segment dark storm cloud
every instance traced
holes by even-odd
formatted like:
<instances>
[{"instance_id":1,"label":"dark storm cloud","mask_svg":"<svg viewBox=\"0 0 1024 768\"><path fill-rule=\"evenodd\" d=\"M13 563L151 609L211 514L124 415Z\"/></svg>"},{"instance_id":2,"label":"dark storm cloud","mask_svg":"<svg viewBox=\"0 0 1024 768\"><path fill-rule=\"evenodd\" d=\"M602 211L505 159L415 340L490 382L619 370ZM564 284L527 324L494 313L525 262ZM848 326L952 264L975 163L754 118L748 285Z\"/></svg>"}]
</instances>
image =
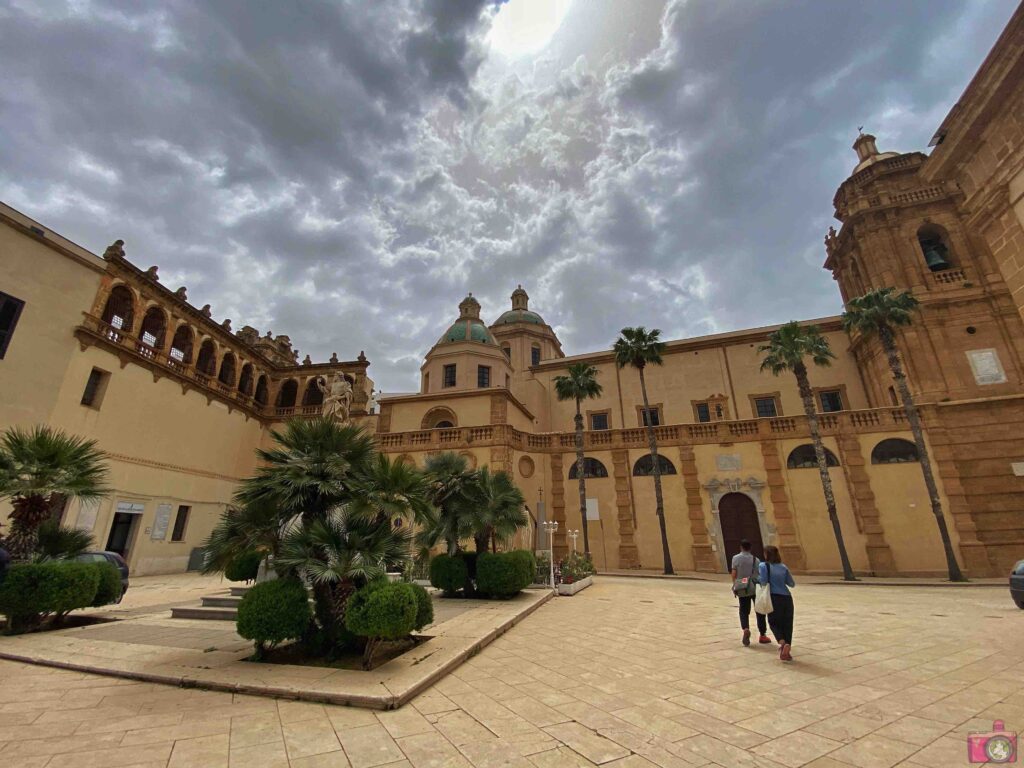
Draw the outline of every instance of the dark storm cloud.
<instances>
[{"instance_id":1,"label":"dark storm cloud","mask_svg":"<svg viewBox=\"0 0 1024 768\"><path fill-rule=\"evenodd\" d=\"M882 149L922 149L1013 11L1013 2L726 2L577 0L548 47L532 58L504 62L482 42L496 4L488 0L267 3L0 2L0 197L97 252L118 236L126 239L129 257L144 267L156 262L170 287L186 283L194 303L212 303L217 316L287 334L317 359L366 351L384 391L412 389L419 362L468 289L481 298L488 320L504 309L516 282L527 286L534 306L558 329L568 354L608 345L623 324L661 326L670 337L830 313L838 309L837 292L820 265L832 194L855 163L849 146L860 124L877 134Z\"/></svg>"}]
</instances>

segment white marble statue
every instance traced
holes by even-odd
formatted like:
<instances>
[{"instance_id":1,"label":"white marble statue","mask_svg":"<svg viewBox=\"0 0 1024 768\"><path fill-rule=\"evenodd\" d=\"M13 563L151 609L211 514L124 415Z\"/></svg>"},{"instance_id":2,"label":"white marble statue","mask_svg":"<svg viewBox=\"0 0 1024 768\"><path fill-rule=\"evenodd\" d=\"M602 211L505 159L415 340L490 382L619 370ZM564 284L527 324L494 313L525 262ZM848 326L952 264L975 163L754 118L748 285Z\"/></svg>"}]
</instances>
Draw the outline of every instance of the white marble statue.
<instances>
[{"instance_id":1,"label":"white marble statue","mask_svg":"<svg viewBox=\"0 0 1024 768\"><path fill-rule=\"evenodd\" d=\"M352 384L341 374L335 374L329 385L325 377L321 376L317 378L317 385L324 397L322 408L323 417L336 419L344 425L350 422L350 410L354 394Z\"/></svg>"}]
</instances>

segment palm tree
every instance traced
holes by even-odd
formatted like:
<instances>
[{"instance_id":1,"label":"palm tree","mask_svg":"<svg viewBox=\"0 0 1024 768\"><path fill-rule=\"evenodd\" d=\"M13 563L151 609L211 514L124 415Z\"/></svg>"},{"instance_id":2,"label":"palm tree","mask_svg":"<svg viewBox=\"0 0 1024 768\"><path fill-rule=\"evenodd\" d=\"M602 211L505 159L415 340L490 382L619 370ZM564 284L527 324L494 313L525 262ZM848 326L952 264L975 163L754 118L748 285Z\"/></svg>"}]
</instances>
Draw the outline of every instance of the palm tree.
<instances>
[{"instance_id":1,"label":"palm tree","mask_svg":"<svg viewBox=\"0 0 1024 768\"><path fill-rule=\"evenodd\" d=\"M104 485L107 475L106 454L97 447L96 441L72 436L46 426L38 426L28 430L14 427L7 430L0 439L0 499L9 500L12 506L9 518L11 528L6 547L14 560L28 560L37 547L39 526L50 516L53 505L61 497L86 501L98 500L109 492Z\"/></svg>"},{"instance_id":2,"label":"palm tree","mask_svg":"<svg viewBox=\"0 0 1024 768\"><path fill-rule=\"evenodd\" d=\"M792 372L795 377L810 431L827 508L839 551L845 581L856 581L845 545L838 514L824 448L821 438L819 424L805 360L809 358L815 366L827 367L835 357L827 341L816 326L803 327L793 320L769 335L769 343L760 347L758 352L765 353L761 365L761 371L768 370L777 376L786 371Z\"/></svg>"},{"instance_id":3,"label":"palm tree","mask_svg":"<svg viewBox=\"0 0 1024 768\"><path fill-rule=\"evenodd\" d=\"M476 478L465 457L450 451L436 454L427 459L425 467L429 496L434 508L429 519L425 521L418 540L421 548L429 549L441 540L445 541L448 554L453 555L459 551L460 541L472 533L469 517L473 504L473 497L476 491Z\"/></svg>"},{"instance_id":4,"label":"palm tree","mask_svg":"<svg viewBox=\"0 0 1024 768\"><path fill-rule=\"evenodd\" d=\"M524 510L525 498L508 473L501 470L492 472L485 466L476 471L476 486L471 514L471 522L476 552L486 552L489 543L492 551L496 551L497 540L507 541L521 528L527 525L527 517Z\"/></svg>"},{"instance_id":5,"label":"palm tree","mask_svg":"<svg viewBox=\"0 0 1024 768\"><path fill-rule=\"evenodd\" d=\"M554 381L556 394L559 401L574 400L576 411L574 419L576 456L580 509L585 555L589 557L590 553L586 504L586 493L584 471L584 425L581 407L581 400L600 397L603 388L596 380L598 372L595 367L587 363L570 364L567 375L555 377Z\"/></svg>"},{"instance_id":6,"label":"palm tree","mask_svg":"<svg viewBox=\"0 0 1024 768\"><path fill-rule=\"evenodd\" d=\"M642 326L622 329L620 337L616 341L613 348L616 364L620 368L630 365L638 371L640 381L645 417L644 422L647 432L649 447L653 463L652 473L654 480L656 503L656 512L659 522L663 548L664 574L674 574L667 536L659 460L655 433L651 418L644 373L646 366L650 364L661 365L665 344L660 341L660 330L656 329L649 331Z\"/></svg>"},{"instance_id":7,"label":"palm tree","mask_svg":"<svg viewBox=\"0 0 1024 768\"><path fill-rule=\"evenodd\" d=\"M202 546L205 554L203 573L222 572L235 558L250 552L259 552L262 556L270 555L276 559L282 540L297 516L283 515L275 502L264 499L239 506L230 506L225 510Z\"/></svg>"},{"instance_id":8,"label":"palm tree","mask_svg":"<svg viewBox=\"0 0 1024 768\"><path fill-rule=\"evenodd\" d=\"M857 332L866 338L877 334L884 349L915 443L932 510L938 526L947 562L949 580L956 582L966 581L955 556L944 516L938 491L924 437L919 413L909 389L896 343L894 328L908 326L913 322L913 314L918 308L920 302L908 291L897 292L892 286L871 291L864 295L850 300L843 315L843 324L848 333Z\"/></svg>"}]
</instances>

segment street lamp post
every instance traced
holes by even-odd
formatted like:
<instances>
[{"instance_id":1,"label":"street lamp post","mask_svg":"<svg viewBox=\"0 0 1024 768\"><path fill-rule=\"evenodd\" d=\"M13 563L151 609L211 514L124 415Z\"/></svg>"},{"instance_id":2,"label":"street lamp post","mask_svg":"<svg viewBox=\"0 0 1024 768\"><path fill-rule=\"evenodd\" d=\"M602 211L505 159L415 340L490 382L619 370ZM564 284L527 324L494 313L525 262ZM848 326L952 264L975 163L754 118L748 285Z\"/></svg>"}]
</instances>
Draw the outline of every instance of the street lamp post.
<instances>
[{"instance_id":1,"label":"street lamp post","mask_svg":"<svg viewBox=\"0 0 1024 768\"><path fill-rule=\"evenodd\" d=\"M543 524L549 540L549 572L550 584L553 590L555 588L554 575L553 542L554 533L558 530L558 521L545 521Z\"/></svg>"},{"instance_id":2,"label":"street lamp post","mask_svg":"<svg viewBox=\"0 0 1024 768\"><path fill-rule=\"evenodd\" d=\"M567 535L572 541L572 551L575 556L576 553L576 542L580 532L578 529L570 529L567 531Z\"/></svg>"}]
</instances>

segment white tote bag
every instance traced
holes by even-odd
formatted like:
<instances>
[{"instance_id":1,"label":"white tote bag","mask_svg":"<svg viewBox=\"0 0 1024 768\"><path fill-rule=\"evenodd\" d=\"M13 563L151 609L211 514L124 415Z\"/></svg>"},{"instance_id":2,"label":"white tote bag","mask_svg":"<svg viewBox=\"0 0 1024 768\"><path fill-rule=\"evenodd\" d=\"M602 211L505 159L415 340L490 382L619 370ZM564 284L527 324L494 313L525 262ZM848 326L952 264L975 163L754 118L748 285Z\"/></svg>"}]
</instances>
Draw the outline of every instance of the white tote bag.
<instances>
[{"instance_id":1,"label":"white tote bag","mask_svg":"<svg viewBox=\"0 0 1024 768\"><path fill-rule=\"evenodd\" d=\"M773 612L773 607L770 588L770 564L766 563L766 568L768 577L765 584L758 584L756 587L756 593L754 601L754 609L756 613L767 615Z\"/></svg>"}]
</instances>

